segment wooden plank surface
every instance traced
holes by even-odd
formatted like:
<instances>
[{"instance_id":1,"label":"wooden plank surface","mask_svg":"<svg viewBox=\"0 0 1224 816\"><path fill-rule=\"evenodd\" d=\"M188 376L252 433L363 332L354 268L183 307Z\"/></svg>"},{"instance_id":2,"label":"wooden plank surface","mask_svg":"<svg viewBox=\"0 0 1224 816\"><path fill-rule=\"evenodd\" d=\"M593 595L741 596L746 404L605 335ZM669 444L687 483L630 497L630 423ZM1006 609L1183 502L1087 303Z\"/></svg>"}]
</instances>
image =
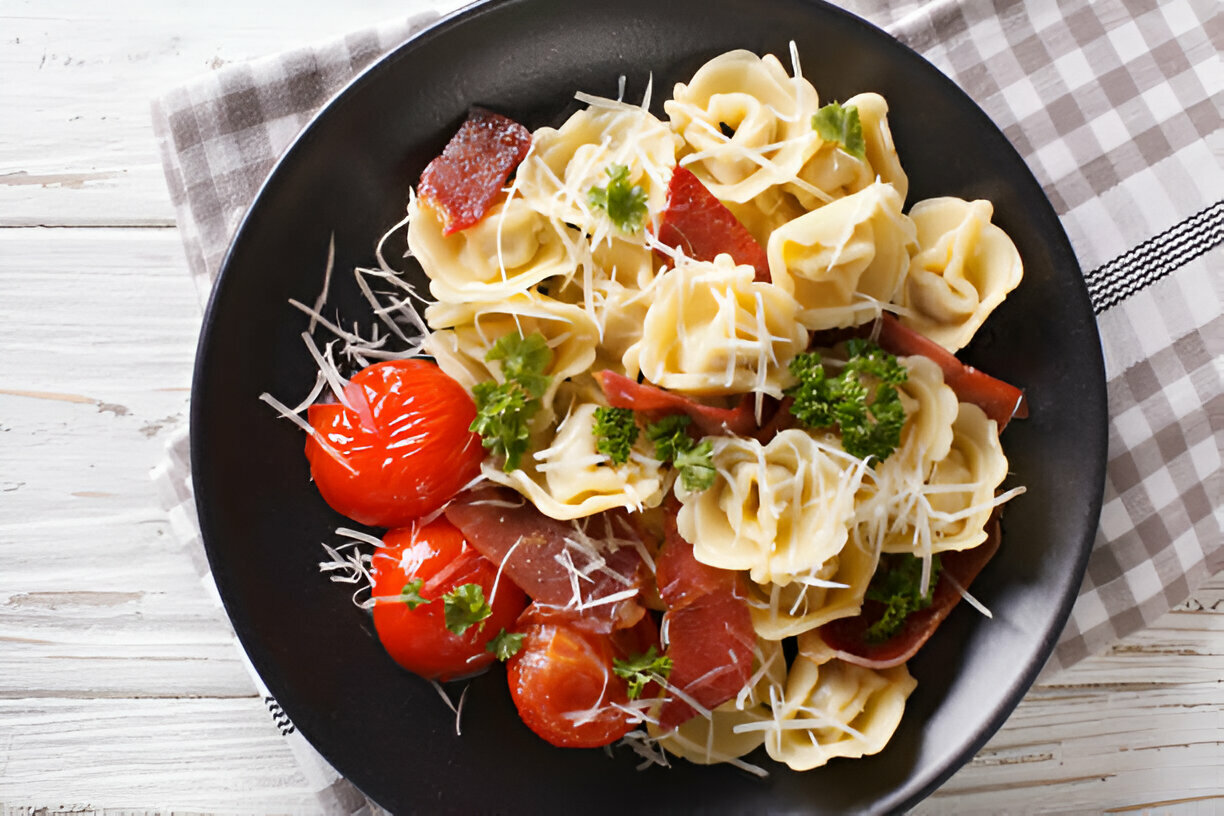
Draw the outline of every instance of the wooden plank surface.
<instances>
[{"instance_id":1,"label":"wooden plank surface","mask_svg":"<svg viewBox=\"0 0 1224 816\"><path fill-rule=\"evenodd\" d=\"M149 125L149 99L194 74L440 3L368 2L355 12L329 3L215 1L184 6L146 2L0 2L0 517L0 813L317 813L318 805L231 646L229 626L197 580L188 555L172 537L147 473L159 461L168 433L184 424L200 307L185 267ZM924 814L1014 812L1139 812L1214 813L1224 811L1224 581L1217 577L1187 604L1104 654L1033 690L989 746L916 811Z\"/></svg>"}]
</instances>

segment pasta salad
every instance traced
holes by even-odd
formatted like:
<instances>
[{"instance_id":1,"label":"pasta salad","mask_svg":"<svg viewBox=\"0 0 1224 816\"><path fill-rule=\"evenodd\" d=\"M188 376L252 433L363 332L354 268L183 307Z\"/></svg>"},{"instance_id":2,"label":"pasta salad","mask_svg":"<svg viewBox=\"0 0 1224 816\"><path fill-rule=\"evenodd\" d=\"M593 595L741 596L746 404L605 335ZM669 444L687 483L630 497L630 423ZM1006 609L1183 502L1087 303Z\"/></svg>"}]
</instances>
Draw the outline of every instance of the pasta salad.
<instances>
[{"instance_id":1,"label":"pasta salad","mask_svg":"<svg viewBox=\"0 0 1224 816\"><path fill-rule=\"evenodd\" d=\"M1009 467L998 435L1025 408L1021 390L961 363L955 356L1023 276L1020 255L986 202L934 197L905 206L909 183L889 130L887 102L875 92L823 104L792 47L790 71L774 56L734 50L709 60L652 115L649 86L641 105L578 93L582 108L558 126L530 131L503 115L476 108L411 192L406 220L408 249L428 278L431 299L423 300L387 265L356 272L381 328L367 339L326 318L321 295L304 338L321 369L316 386L297 409L263 398L307 431L306 453L320 494L337 511L385 535L345 528L323 568L354 584L390 657L430 681L460 679L503 661L514 702L527 726L558 747L597 747L623 741L650 761L724 762L765 773L742 758L757 749L798 771L884 749L916 684L905 664L962 598L983 610L967 588L998 546L999 507L1023 488L1000 491ZM337 337L321 350L311 337L318 324ZM391 290L381 301L370 280Z\"/></svg>"}]
</instances>

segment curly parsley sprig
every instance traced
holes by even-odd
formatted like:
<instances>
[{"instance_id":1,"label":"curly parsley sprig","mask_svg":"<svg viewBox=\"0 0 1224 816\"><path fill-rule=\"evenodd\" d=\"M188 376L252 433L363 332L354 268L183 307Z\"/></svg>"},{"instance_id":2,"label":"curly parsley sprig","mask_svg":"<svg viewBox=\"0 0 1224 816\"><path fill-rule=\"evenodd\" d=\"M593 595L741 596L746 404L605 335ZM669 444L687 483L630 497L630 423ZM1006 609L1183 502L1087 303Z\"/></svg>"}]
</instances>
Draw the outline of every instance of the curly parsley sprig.
<instances>
[{"instance_id":1,"label":"curly parsley sprig","mask_svg":"<svg viewBox=\"0 0 1224 816\"><path fill-rule=\"evenodd\" d=\"M657 679L667 680L674 663L670 657L658 654L655 646L650 646L647 652L633 656L627 659L613 658L613 670L616 675L628 681L627 695L629 699L637 699L641 694L646 684Z\"/></svg>"},{"instance_id":2,"label":"curly parsley sprig","mask_svg":"<svg viewBox=\"0 0 1224 816\"><path fill-rule=\"evenodd\" d=\"M790 371L800 382L784 392L795 399L790 409L792 415L810 427L821 428L837 426L841 433L843 447L849 453L860 458L874 457L878 461L886 460L900 444L900 436L906 416L896 385L906 381L909 373L894 357L870 341L856 338L847 343L849 359L839 374L831 377L825 369L819 351L797 355L790 364Z\"/></svg>"},{"instance_id":3,"label":"curly parsley sprig","mask_svg":"<svg viewBox=\"0 0 1224 816\"><path fill-rule=\"evenodd\" d=\"M712 444L707 440L697 444L688 433L687 429L692 419L683 413L664 417L646 428L647 439L655 445L655 458L663 462L672 462L679 469L682 485L686 490L695 491L707 489L713 484L716 473L712 458Z\"/></svg>"},{"instance_id":4,"label":"curly parsley sprig","mask_svg":"<svg viewBox=\"0 0 1224 816\"><path fill-rule=\"evenodd\" d=\"M622 464L628 461L631 450L639 435L639 430L632 410L625 408L599 407L595 409L595 420L593 430L596 440L596 452L606 455L616 464Z\"/></svg>"},{"instance_id":5,"label":"curly parsley sprig","mask_svg":"<svg viewBox=\"0 0 1224 816\"><path fill-rule=\"evenodd\" d=\"M522 454L527 450L530 421L541 407L541 399L552 378L543 373L552 362L553 355L543 335L538 331L525 338L517 330L500 338L486 354L485 361L500 362L504 382L488 381L474 385L473 392L478 414L468 429L481 436L483 446L494 453L505 457L504 469L509 472L519 468Z\"/></svg>"},{"instance_id":6,"label":"curly parsley sprig","mask_svg":"<svg viewBox=\"0 0 1224 816\"><path fill-rule=\"evenodd\" d=\"M929 586L921 587L922 559L908 554L887 555L883 555L865 594L865 599L885 604L883 615L865 631L865 637L869 642L876 643L887 641L901 629L909 615L930 606L933 598L933 589L942 567L938 555L933 555Z\"/></svg>"},{"instance_id":7,"label":"curly parsley sprig","mask_svg":"<svg viewBox=\"0 0 1224 816\"><path fill-rule=\"evenodd\" d=\"M623 232L634 233L640 229L645 221L647 213L647 196L641 185L630 185L629 168L624 165L612 165L605 170L610 179L605 187L593 187L588 191L587 202L592 208L604 210L616 226Z\"/></svg>"}]
</instances>

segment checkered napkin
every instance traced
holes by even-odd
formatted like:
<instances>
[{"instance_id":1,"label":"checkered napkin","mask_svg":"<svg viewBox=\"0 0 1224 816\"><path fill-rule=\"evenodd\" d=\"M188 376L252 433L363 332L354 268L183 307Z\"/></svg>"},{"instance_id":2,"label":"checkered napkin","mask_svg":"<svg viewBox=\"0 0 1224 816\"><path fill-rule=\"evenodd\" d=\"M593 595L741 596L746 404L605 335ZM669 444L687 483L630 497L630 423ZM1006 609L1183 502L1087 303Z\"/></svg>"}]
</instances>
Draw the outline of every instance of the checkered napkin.
<instances>
[{"instance_id":1,"label":"checkered napkin","mask_svg":"<svg viewBox=\"0 0 1224 816\"><path fill-rule=\"evenodd\" d=\"M1223 566L1221 440L1224 435L1224 292L1224 131L1221 127L1224 74L1219 55L1224 35L1224 14L1217 0L1023 0L902 2L847 0L842 4L888 30L946 72L980 104L1022 154L1050 197L1076 250L1094 306L1105 350L1110 415L1108 472L1101 523L1080 596L1043 678L1157 619ZM237 224L274 161L318 107L365 65L433 18L429 14L359 32L334 42L219 70L154 102L153 121L192 274L206 299ZM196 524L185 435L172 443L169 459L155 471L175 528L196 557L205 585L213 589ZM256 683L328 812L368 812L371 806L311 750L255 676Z\"/></svg>"}]
</instances>

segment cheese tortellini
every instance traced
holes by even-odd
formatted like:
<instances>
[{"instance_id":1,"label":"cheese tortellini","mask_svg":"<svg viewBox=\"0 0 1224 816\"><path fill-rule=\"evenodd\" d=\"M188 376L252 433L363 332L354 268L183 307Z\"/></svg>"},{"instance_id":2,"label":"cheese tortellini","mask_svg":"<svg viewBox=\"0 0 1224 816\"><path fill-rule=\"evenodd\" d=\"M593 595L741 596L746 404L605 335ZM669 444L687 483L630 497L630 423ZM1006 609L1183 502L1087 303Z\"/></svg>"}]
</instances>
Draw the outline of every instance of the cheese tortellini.
<instances>
[{"instance_id":1,"label":"cheese tortellini","mask_svg":"<svg viewBox=\"0 0 1224 816\"><path fill-rule=\"evenodd\" d=\"M783 385L789 384L786 364L806 346L807 334L796 320L797 303L779 286L755 281L752 267L735 264L728 255L720 255L711 262L687 261L662 274L655 283L643 325L643 336L636 349L636 363L645 378L654 384L685 393L704 395L759 393L781 398Z\"/></svg>"},{"instance_id":2,"label":"cheese tortellini","mask_svg":"<svg viewBox=\"0 0 1224 816\"><path fill-rule=\"evenodd\" d=\"M990 202L981 200L969 202L957 198L946 197L925 200L913 205L910 215L917 228L918 251L911 262L907 279L898 303L909 311L903 313L902 322L953 352L965 346L989 315L1022 279L1022 263L1015 245L1002 229L992 223L993 207Z\"/></svg>"},{"instance_id":3,"label":"cheese tortellini","mask_svg":"<svg viewBox=\"0 0 1224 816\"><path fill-rule=\"evenodd\" d=\"M637 510L658 505L662 501L664 481L660 463L651 457L647 448L639 444L624 464L613 464L607 455L597 452L593 429L597 404L579 403L573 405L557 426L540 434L533 441L535 450L518 469L506 473L496 463L484 462L482 471L488 479L516 490L526 496L545 515L562 520L582 518L617 507Z\"/></svg>"},{"instance_id":4,"label":"cheese tortellini","mask_svg":"<svg viewBox=\"0 0 1224 816\"><path fill-rule=\"evenodd\" d=\"M520 292L552 276L571 276L576 269L566 249L566 242L575 240L564 227L529 207L521 198L515 197L498 202L483 220L465 230L443 236L441 219L433 207L420 199L414 199L409 210L408 242L410 250L431 277L430 290L437 301L445 303L492 302Z\"/></svg>"},{"instance_id":5,"label":"cheese tortellini","mask_svg":"<svg viewBox=\"0 0 1224 816\"><path fill-rule=\"evenodd\" d=\"M801 77L791 77L773 54L761 58L751 52L740 50L723 54L706 63L689 82L676 85L672 99L663 104L674 130L684 141L682 164L692 170L720 200L745 203L769 188L792 179L820 142L808 122L819 106L818 96L811 84Z\"/></svg>"},{"instance_id":6,"label":"cheese tortellini","mask_svg":"<svg viewBox=\"0 0 1224 816\"><path fill-rule=\"evenodd\" d=\"M801 308L799 319L808 329L817 330L856 325L877 317L899 291L910 263L910 251L915 245L915 225L901 211L902 197L891 184L874 183L861 191L813 211L774 230L768 241L768 258L773 284L794 295Z\"/></svg>"},{"instance_id":7,"label":"cheese tortellini","mask_svg":"<svg viewBox=\"0 0 1224 816\"><path fill-rule=\"evenodd\" d=\"M837 447L800 429L787 429L765 445L753 439L720 437L713 443L713 461L718 473L712 486L700 492L677 491L682 503L677 519L680 534L694 545L694 555L703 563L729 570L746 570L758 585L772 582L784 585L822 566L841 551L849 535L848 524L854 513L854 497L865 472L864 464L848 456Z\"/></svg>"},{"instance_id":8,"label":"cheese tortellini","mask_svg":"<svg viewBox=\"0 0 1224 816\"><path fill-rule=\"evenodd\" d=\"M837 757L855 758L878 753L894 733L904 712L905 702L917 684L904 665L881 670L851 664L835 658L821 664L800 655L793 665L787 679L784 697L773 709L773 716L783 726L767 732L765 747L770 757L798 771L807 770L820 766Z\"/></svg>"}]
</instances>

